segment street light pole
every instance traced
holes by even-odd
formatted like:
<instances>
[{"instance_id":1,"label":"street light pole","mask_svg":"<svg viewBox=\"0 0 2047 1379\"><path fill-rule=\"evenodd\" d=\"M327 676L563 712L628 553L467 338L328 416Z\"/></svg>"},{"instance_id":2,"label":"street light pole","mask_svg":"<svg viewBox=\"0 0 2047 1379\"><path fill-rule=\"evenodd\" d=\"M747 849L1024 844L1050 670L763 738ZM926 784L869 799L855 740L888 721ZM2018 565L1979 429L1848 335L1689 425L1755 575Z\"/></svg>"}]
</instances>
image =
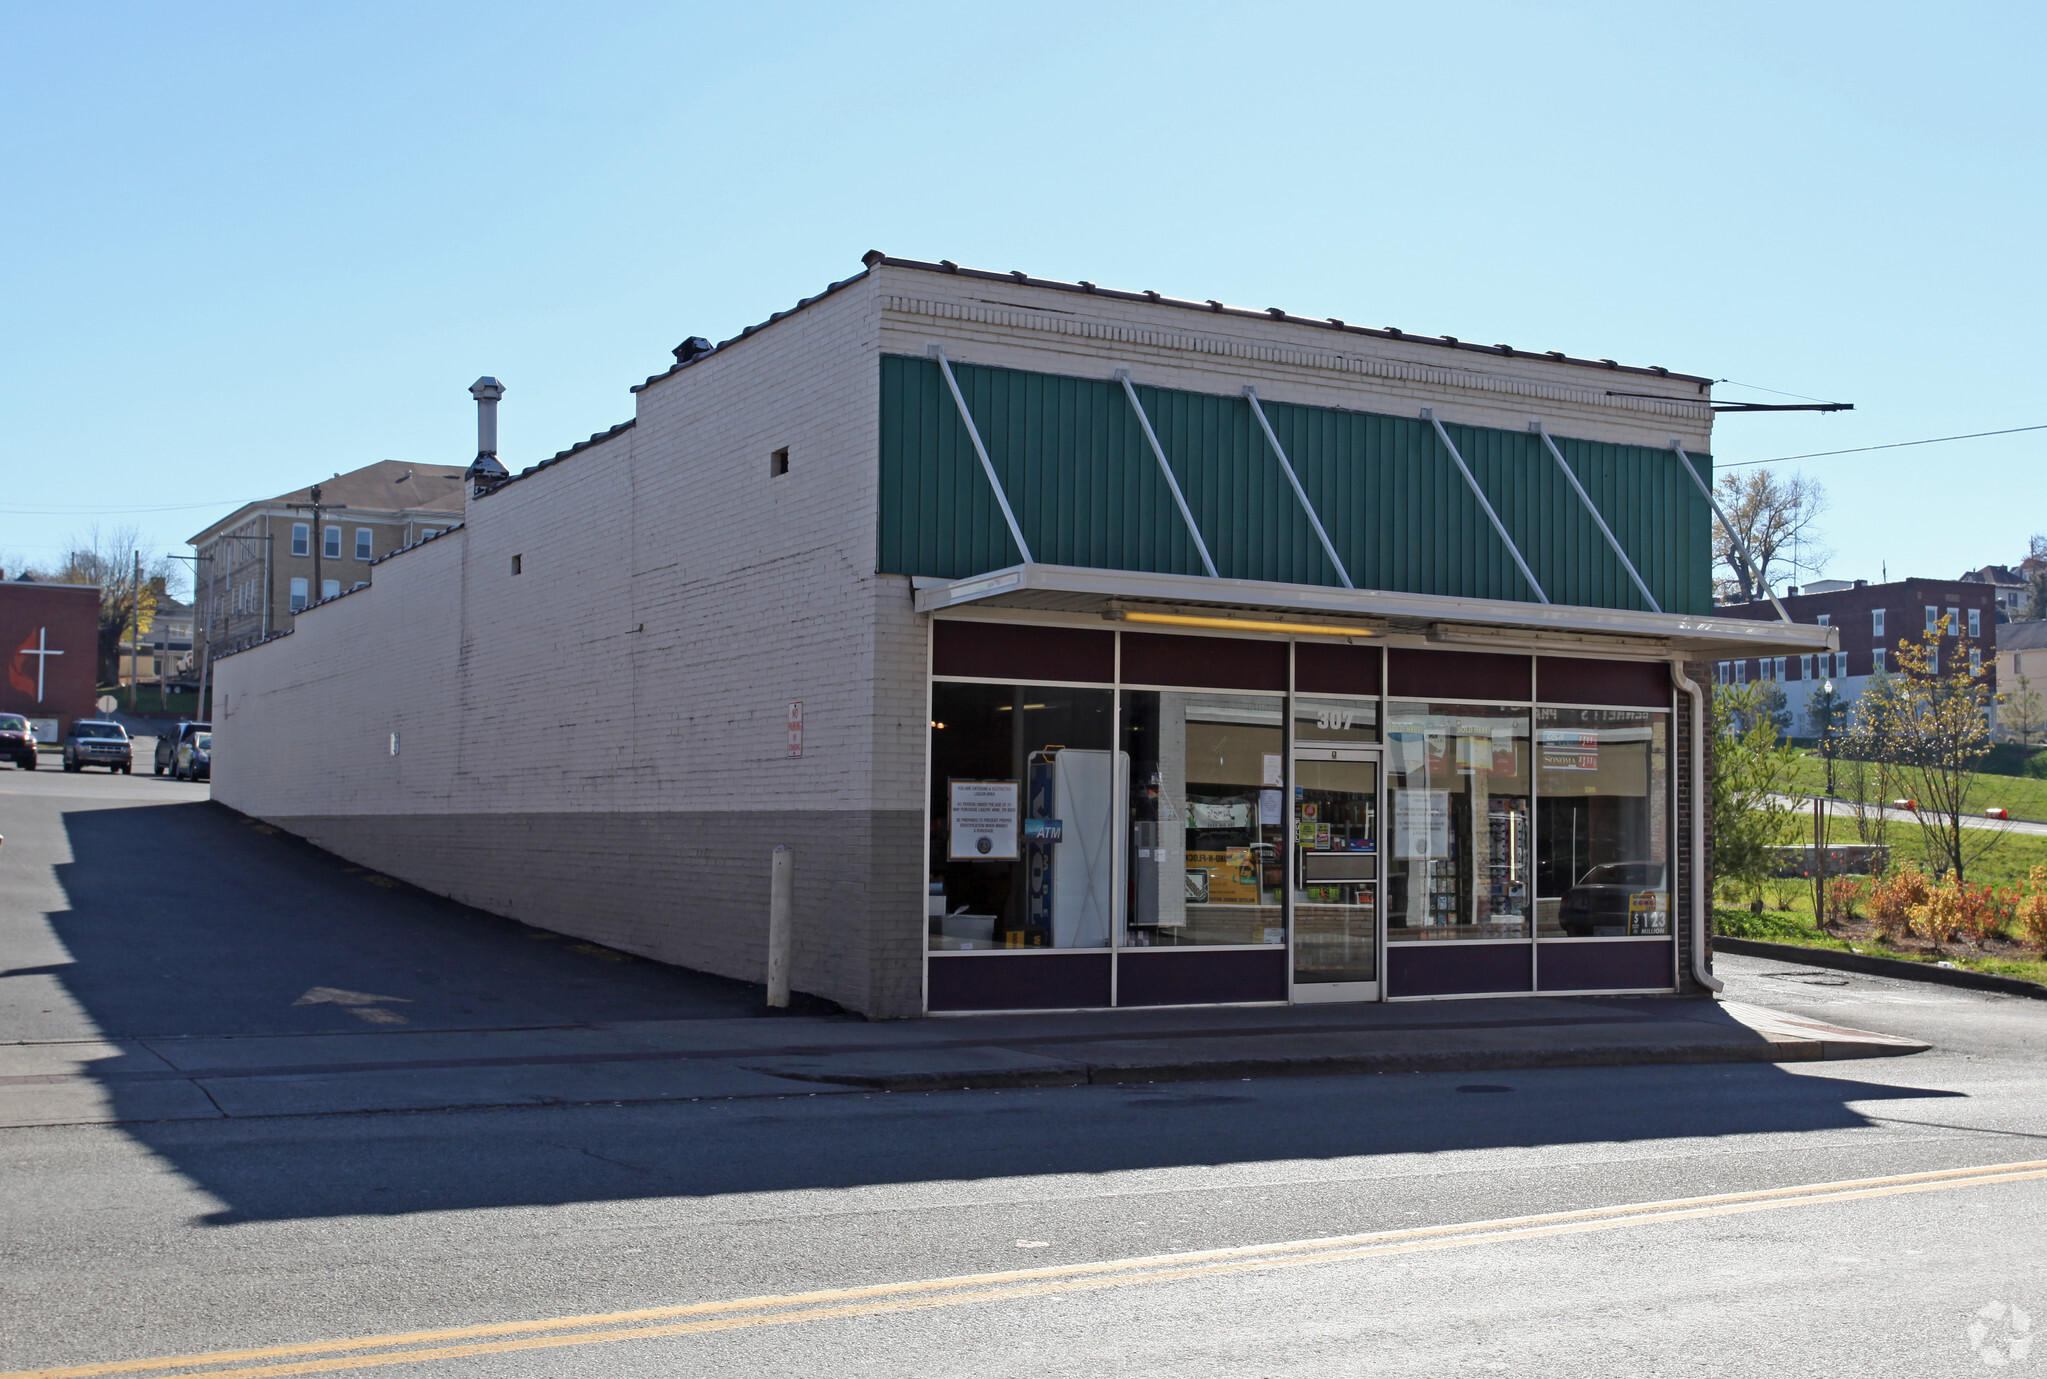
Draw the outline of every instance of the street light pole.
<instances>
[{"instance_id":1,"label":"street light pole","mask_svg":"<svg viewBox=\"0 0 2047 1379\"><path fill-rule=\"evenodd\" d=\"M1836 793L1834 768L1833 737L1834 721L1838 708L1834 698L1834 685L1832 679L1823 682L1822 691L1826 708L1823 724L1822 749L1826 778L1826 791L1830 798Z\"/></svg>"}]
</instances>

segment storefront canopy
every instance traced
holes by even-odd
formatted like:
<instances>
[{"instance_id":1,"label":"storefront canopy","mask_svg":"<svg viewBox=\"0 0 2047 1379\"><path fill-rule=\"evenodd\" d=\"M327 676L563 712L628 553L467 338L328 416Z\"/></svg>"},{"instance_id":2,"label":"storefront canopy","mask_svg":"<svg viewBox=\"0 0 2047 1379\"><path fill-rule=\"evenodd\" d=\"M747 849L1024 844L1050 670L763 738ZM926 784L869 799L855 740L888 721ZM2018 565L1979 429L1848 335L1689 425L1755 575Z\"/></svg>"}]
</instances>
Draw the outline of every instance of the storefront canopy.
<instances>
[{"instance_id":1,"label":"storefront canopy","mask_svg":"<svg viewBox=\"0 0 2047 1379\"><path fill-rule=\"evenodd\" d=\"M968 607L1021 609L1088 614L1140 622L1167 617L1198 628L1241 621L1247 631L1274 631L1276 622L1315 636L1346 628L1362 639L1389 632L1420 633L1446 643L1578 641L1707 657L1820 654L1835 648L1837 632L1829 626L1490 599L1462 598L1189 575L1029 563L956 579L916 578L916 607L921 613Z\"/></svg>"}]
</instances>

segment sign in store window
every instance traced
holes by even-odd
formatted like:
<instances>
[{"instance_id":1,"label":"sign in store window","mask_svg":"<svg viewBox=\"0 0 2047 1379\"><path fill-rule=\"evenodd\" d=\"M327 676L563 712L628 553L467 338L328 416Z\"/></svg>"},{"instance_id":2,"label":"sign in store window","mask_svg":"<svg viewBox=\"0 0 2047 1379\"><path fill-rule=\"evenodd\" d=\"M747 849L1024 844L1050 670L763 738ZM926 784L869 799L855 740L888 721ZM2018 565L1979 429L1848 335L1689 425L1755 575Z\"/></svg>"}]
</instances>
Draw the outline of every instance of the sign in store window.
<instances>
[{"instance_id":1,"label":"sign in store window","mask_svg":"<svg viewBox=\"0 0 2047 1379\"><path fill-rule=\"evenodd\" d=\"M955 780L950 782L950 859L955 860L1018 860L1019 806L1020 782L1013 780L981 781Z\"/></svg>"}]
</instances>

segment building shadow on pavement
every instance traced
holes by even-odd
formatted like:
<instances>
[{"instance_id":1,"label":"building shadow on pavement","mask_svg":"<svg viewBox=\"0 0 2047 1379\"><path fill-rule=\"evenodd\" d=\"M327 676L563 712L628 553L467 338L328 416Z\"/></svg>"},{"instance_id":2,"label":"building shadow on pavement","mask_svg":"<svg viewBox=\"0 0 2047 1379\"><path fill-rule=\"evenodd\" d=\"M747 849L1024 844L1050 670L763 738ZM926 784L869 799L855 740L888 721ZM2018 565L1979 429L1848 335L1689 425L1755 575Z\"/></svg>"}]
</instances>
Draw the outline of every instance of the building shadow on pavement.
<instances>
[{"instance_id":1,"label":"building shadow on pavement","mask_svg":"<svg viewBox=\"0 0 2047 1379\"><path fill-rule=\"evenodd\" d=\"M366 1028L462 1029L745 1016L762 1009L762 988L652 962L490 915L369 871L219 805L196 802L70 811L63 816L72 859L55 869L70 906L47 917L72 960L55 974L107 1039L360 1032ZM357 1004L322 992L382 998Z\"/></svg>"},{"instance_id":2,"label":"building shadow on pavement","mask_svg":"<svg viewBox=\"0 0 2047 1379\"><path fill-rule=\"evenodd\" d=\"M1872 1125L1855 1103L1961 1096L1757 1063L1291 1078L932 1093L823 1092L704 1100L387 1113L180 1119L147 1104L173 1087L203 1097L193 1083L135 1078L136 1059L119 1055L93 1065L131 1137L221 1204L207 1224L634 1200L1582 1144L1797 1134ZM73 859L57 869L70 907L47 917L72 961L51 969L109 1040L363 1032L367 1008L428 1031L746 1016L760 1012L761 990L576 943L394 883L214 805L185 803L74 811L64 816ZM305 998L319 989L386 998L365 1007Z\"/></svg>"},{"instance_id":3,"label":"building shadow on pavement","mask_svg":"<svg viewBox=\"0 0 2047 1379\"><path fill-rule=\"evenodd\" d=\"M864 1093L739 1100L129 1125L126 1130L224 1204L200 1220L216 1226L248 1221L747 1194L1507 1149L1808 1133L1870 1126L1851 1103L1955 1097L1958 1093L1901 1088L1751 1064L1545 1070L1502 1074L1429 1074L899 1094ZM1723 1190L1726 1184L1673 1183L1672 1195Z\"/></svg>"}]
</instances>

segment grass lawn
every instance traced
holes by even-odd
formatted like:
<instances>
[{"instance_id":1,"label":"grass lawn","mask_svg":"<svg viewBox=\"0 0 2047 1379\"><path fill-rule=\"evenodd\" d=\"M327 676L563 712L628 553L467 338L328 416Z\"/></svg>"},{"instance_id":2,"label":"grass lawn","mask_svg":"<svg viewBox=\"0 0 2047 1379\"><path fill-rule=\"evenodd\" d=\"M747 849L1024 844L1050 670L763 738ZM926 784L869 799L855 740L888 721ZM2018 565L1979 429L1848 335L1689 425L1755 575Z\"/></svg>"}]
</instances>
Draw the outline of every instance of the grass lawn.
<instances>
[{"instance_id":1,"label":"grass lawn","mask_svg":"<svg viewBox=\"0 0 2047 1379\"><path fill-rule=\"evenodd\" d=\"M2012 817L2047 822L2047 779L1986 774L1979 775L1973 783L1967 802L1968 809L1977 815L1990 806L2008 809ZM1824 763L1816 754L1799 759L1791 790L1796 793L1812 794L1824 792L1826 772ZM1851 786L1838 758L1836 764L1836 788L1846 798ZM1901 784L1897 788L1898 797L1910 796L1915 790L1908 784Z\"/></svg>"},{"instance_id":2,"label":"grass lawn","mask_svg":"<svg viewBox=\"0 0 2047 1379\"><path fill-rule=\"evenodd\" d=\"M1988 850L1965 861L1965 877L1970 883L1985 882L2002 887L2024 880L2032 866L2047 865L2047 836L2014 832L1968 829L1965 834L1973 841L1986 841ZM1883 841L1890 847L1894 866L1913 860L1930 874L1935 870L1926 851L1926 828L1916 823L1890 822L1885 825ZM1852 818L1831 818L1827 837L1830 846L1860 842ZM1810 812L1796 816L1793 831L1786 841L1791 845L1809 845L1813 841ZM1803 907L1810 912L1809 883L1799 880L1764 882L1765 897L1774 903L1776 888L1797 888L1804 893Z\"/></svg>"},{"instance_id":3,"label":"grass lawn","mask_svg":"<svg viewBox=\"0 0 2047 1379\"><path fill-rule=\"evenodd\" d=\"M96 695L110 695L120 702L117 712L156 717L190 717L196 712L197 696L195 691L173 691L163 695L155 685L137 686L103 687L96 691Z\"/></svg>"},{"instance_id":4,"label":"grass lawn","mask_svg":"<svg viewBox=\"0 0 2047 1379\"><path fill-rule=\"evenodd\" d=\"M1916 936L1895 948L1870 932L1866 923L1850 921L1847 937L1821 932L1813 923L1811 882L1798 879L1766 881L1762 887L1767 909L1756 915L1744 906L1715 905L1715 932L1728 936L1864 953L1918 962L1948 962L1967 969L2047 983L2047 954L2011 946L1996 954L1982 954L1961 937L1940 953L1930 952ZM2032 866L2047 865L2047 837L2006 832L1998 837L1988 852L1970 864L1966 873L1970 882L1987 882L2004 889L2024 880ZM1917 825L1892 823L1886 829L1886 842L1892 847L1895 866L1914 859L1924 865L1924 829ZM1835 843L1856 840L1852 823L1837 820L1830 839Z\"/></svg>"},{"instance_id":5,"label":"grass lawn","mask_svg":"<svg viewBox=\"0 0 2047 1379\"><path fill-rule=\"evenodd\" d=\"M1818 931L1812 924L1809 902L1802 912L1767 910L1755 915L1745 908L1714 907L1715 932L1724 936L1870 955L1929 964L1945 961L1959 968L2047 984L2047 962L2037 958L2021 959L1973 954L1965 941L1959 939L1944 952L1936 954L1921 948L1896 948L1876 938L1853 937L1844 938Z\"/></svg>"}]
</instances>

